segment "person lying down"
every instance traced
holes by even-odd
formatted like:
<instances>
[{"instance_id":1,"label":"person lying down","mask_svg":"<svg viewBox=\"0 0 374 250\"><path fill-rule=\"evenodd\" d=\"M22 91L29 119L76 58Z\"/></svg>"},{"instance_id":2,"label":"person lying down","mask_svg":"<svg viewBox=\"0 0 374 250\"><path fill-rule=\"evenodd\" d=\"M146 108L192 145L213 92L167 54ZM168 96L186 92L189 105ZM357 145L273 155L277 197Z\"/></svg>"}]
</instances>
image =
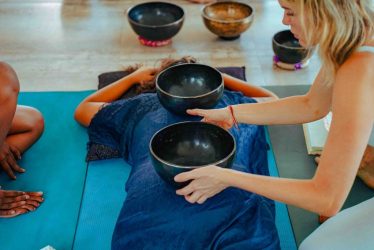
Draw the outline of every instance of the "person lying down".
<instances>
[{"instance_id":1,"label":"person lying down","mask_svg":"<svg viewBox=\"0 0 374 250\"><path fill-rule=\"evenodd\" d=\"M275 249L280 249L278 236L275 224L275 213L274 202L261 196L230 187L202 204L192 204L186 201L184 197L177 195L175 189L164 182L156 173L151 162L148 146L153 134L167 125L186 120L199 120L199 118L173 115L161 105L155 93L149 93L154 87L155 76L162 70L178 63L195 63L195 58L185 57L179 60L166 59L162 61L160 67L150 68L137 66L131 67L127 75L90 95L79 104L75 112L75 118L79 123L88 128L89 139L87 161L122 157L132 168L125 186L127 194L115 226L112 239L112 249ZM239 128L230 131L236 139L237 152L233 168L240 171L268 175L267 154L268 147L263 126L239 124ZM232 104L257 102L252 97L276 97L273 93L261 88L253 86L241 80L223 73L225 87L232 90L225 90L223 96L216 107L223 107ZM148 93L141 93L130 98L117 100L134 85L141 92L146 89Z\"/></svg>"}]
</instances>

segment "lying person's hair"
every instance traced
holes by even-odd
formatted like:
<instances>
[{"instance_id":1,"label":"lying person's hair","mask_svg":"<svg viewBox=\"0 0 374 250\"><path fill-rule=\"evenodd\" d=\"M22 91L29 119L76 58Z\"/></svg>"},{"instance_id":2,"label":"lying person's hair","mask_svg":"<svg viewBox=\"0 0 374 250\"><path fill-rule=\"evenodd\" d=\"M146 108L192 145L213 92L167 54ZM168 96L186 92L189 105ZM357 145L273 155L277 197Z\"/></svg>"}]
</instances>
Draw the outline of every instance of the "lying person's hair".
<instances>
[{"instance_id":1,"label":"lying person's hair","mask_svg":"<svg viewBox=\"0 0 374 250\"><path fill-rule=\"evenodd\" d=\"M165 58L160 60L159 63L161 65L154 67L157 69L155 74L155 78L148 82L144 82L141 84L137 84L135 90L136 94L138 94L151 91L155 89L155 84L156 76L162 71L172 66L179 65L177 64L192 63L196 63L197 59L191 56L185 56L179 59L167 58ZM124 70L130 74L138 69L142 66L144 65L140 64L134 64L136 65L131 65L125 68Z\"/></svg>"}]
</instances>

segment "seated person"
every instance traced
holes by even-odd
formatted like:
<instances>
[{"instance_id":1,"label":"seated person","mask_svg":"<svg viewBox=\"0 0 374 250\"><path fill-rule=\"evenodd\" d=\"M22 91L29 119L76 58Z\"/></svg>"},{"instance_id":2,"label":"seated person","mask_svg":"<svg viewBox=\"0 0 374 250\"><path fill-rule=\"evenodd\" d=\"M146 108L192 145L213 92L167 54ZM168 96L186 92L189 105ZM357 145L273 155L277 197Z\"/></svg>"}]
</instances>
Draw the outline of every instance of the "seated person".
<instances>
[{"instance_id":1,"label":"seated person","mask_svg":"<svg viewBox=\"0 0 374 250\"><path fill-rule=\"evenodd\" d=\"M11 179L16 180L16 173L24 173L26 170L20 167L17 163L21 156L31 145L37 141L43 131L44 125L42 115L36 109L29 107L17 105L17 99L19 91L19 82L16 74L12 67L4 62L0 62L0 152L0 170L4 171ZM38 208L43 199L41 192L33 192L9 191L0 189L0 217L12 217L32 211Z\"/></svg>"},{"instance_id":2,"label":"seated person","mask_svg":"<svg viewBox=\"0 0 374 250\"><path fill-rule=\"evenodd\" d=\"M274 203L260 196L234 189L229 189L201 205L190 204L176 194L175 189L162 181L153 168L148 149L150 138L160 129L170 124L185 120L199 120L194 117L178 116L171 113L162 107L155 93L144 93L128 99L116 101L132 86L140 82L140 88L149 88L154 86L155 75L162 69L174 64L170 59L163 62L161 68L152 68L140 67L130 74L90 95L80 103L75 112L75 119L84 126L88 127L89 139L88 159L104 159L122 156L131 166L131 172L126 184L127 195L117 221L112 240L112 249L221 249L225 248L266 249L279 249L279 241L275 225ZM251 125L240 125L240 129L231 131L237 142L237 153L233 168L240 171L268 175L267 158L267 145L263 127ZM250 85L236 78L223 74L225 86L234 90L240 90L250 96L263 97L276 96L264 89ZM229 104L254 102L252 98L245 97L241 92L225 91L217 107L222 107ZM182 58L182 62L193 62L192 58Z\"/></svg>"}]
</instances>

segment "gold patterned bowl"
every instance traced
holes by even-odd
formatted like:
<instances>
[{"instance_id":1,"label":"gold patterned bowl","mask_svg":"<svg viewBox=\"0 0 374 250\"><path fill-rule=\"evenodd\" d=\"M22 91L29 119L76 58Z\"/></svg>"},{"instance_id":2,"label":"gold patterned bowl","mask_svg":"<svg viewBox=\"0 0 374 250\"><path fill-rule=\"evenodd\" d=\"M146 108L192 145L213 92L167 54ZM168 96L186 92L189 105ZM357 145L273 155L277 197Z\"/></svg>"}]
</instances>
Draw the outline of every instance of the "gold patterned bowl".
<instances>
[{"instance_id":1,"label":"gold patterned bowl","mask_svg":"<svg viewBox=\"0 0 374 250\"><path fill-rule=\"evenodd\" d=\"M205 6L202 11L202 15L205 26L213 33L217 35L221 38L227 40L232 40L236 39L240 37L241 33L245 32L251 25L253 21L254 15L254 9L250 6L246 4L237 2L229 1L222 1L220 2L216 2Z\"/></svg>"}]
</instances>

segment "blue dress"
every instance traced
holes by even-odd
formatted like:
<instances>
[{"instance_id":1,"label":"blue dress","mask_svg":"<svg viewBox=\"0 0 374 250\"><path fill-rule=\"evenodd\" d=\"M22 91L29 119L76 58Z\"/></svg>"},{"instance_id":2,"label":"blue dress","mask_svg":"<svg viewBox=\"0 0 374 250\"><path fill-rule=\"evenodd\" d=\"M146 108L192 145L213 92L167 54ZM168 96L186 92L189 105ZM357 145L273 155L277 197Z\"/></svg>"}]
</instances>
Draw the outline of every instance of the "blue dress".
<instances>
[{"instance_id":1,"label":"blue dress","mask_svg":"<svg viewBox=\"0 0 374 250\"><path fill-rule=\"evenodd\" d=\"M112 239L112 249L241 249L279 249L279 240L275 224L275 215L274 202L258 195L233 188L228 188L208 200L203 204L190 204L181 196L176 195L174 189L163 181L157 174L153 168L149 153L149 142L154 133L167 125L186 120L199 120L201 117L177 116L169 112L162 107L155 93L149 93L140 95L130 99L117 101L102 108L93 119L89 127L88 159L105 159L115 157L121 157L133 167L125 186L127 195L117 221ZM239 124L240 130L234 128L230 132L234 135L237 145L237 152L233 168L240 171L264 175L269 175L267 162L267 146L263 126ZM224 94L216 108L224 107L231 104L256 102L240 93L225 90Z\"/></svg>"}]
</instances>

